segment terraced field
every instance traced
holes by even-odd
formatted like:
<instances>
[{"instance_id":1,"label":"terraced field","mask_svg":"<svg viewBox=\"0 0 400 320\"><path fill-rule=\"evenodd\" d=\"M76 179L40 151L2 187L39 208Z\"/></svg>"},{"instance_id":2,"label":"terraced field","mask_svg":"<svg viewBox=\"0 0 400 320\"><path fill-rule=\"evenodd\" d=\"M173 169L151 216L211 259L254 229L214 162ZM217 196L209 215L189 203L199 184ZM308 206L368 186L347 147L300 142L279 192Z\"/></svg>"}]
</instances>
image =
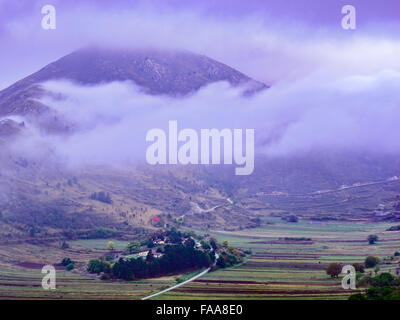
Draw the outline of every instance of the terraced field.
<instances>
[{"instance_id":1,"label":"terraced field","mask_svg":"<svg viewBox=\"0 0 400 320\"><path fill-rule=\"evenodd\" d=\"M384 232L391 224L382 223L378 224L368 223L345 223L335 222L312 224L304 221L293 224L289 224L276 219L268 219L272 224L262 228L233 233L225 232L212 233L221 241L226 239L234 246L252 250L253 254L244 264L228 269L215 271L206 275L200 279L158 297L160 299L335 299L346 299L351 292L342 289L340 279L332 279L326 274L325 269L328 264L332 262L347 264L364 261L365 257L369 255L379 256L382 260L400 250L400 232ZM381 271L389 271L394 273L400 261L387 259L381 266ZM367 236L372 233L377 234L380 240L376 245L369 245L366 240ZM304 241L284 240L285 237L295 238L312 238Z\"/></svg>"},{"instance_id":2,"label":"terraced field","mask_svg":"<svg viewBox=\"0 0 400 320\"><path fill-rule=\"evenodd\" d=\"M32 269L16 270L0 269L0 299L64 299L77 300L88 299L138 299L154 291L158 291L177 283L172 279L167 278L155 279L146 281L124 282L106 282L93 278L78 275L65 271L57 270L57 286L56 290L43 290L41 284L43 276L40 269Z\"/></svg>"},{"instance_id":3,"label":"terraced field","mask_svg":"<svg viewBox=\"0 0 400 320\"><path fill-rule=\"evenodd\" d=\"M380 267L381 272L386 271L394 273L400 262L398 258L392 260L387 258L400 250L400 232L388 232L384 230L395 224L381 223L349 223L337 222L319 223L304 221L297 223L288 223L278 219L267 219L270 224L258 229L245 230L238 232L210 232L221 242L227 239L232 246L253 250L253 254L247 258L242 265L209 273L203 277L153 299L336 299L346 299L351 292L341 289L341 279L331 279L325 272L326 266L332 262L347 264L364 261L365 257L369 255L379 256L383 261ZM45 263L56 263L66 252L60 252L56 244L43 246L25 245L20 244L12 246L0 246L0 299L139 299L176 284L176 278L187 279L192 275L174 275L157 279L128 282L120 281L102 281L96 278L66 271L61 268L57 271L57 289L53 291L44 291L41 286L42 277L41 268ZM102 254L107 240L81 240L70 243L68 253L74 260L83 262ZM374 245L368 245L366 239L369 234L377 234L380 240ZM26 262L12 265L12 259ZM115 241L118 247L123 247L126 243ZM292 238L306 238L301 240Z\"/></svg>"},{"instance_id":4,"label":"terraced field","mask_svg":"<svg viewBox=\"0 0 400 320\"><path fill-rule=\"evenodd\" d=\"M79 240L69 242L70 247L66 250L60 250L58 243L49 243L38 245L27 244L5 245L0 245L0 299L139 299L155 291L159 291L177 283L174 276L133 282L113 281L103 281L94 277L82 275L78 273L65 271L63 267L57 265L65 255L77 262L77 269L83 269L88 260L104 255L106 244L109 240L103 239L95 240ZM50 264L56 267L56 290L44 290L41 284L43 276L40 269L46 264ZM117 249L125 246L127 242L112 239L115 243Z\"/></svg>"}]
</instances>

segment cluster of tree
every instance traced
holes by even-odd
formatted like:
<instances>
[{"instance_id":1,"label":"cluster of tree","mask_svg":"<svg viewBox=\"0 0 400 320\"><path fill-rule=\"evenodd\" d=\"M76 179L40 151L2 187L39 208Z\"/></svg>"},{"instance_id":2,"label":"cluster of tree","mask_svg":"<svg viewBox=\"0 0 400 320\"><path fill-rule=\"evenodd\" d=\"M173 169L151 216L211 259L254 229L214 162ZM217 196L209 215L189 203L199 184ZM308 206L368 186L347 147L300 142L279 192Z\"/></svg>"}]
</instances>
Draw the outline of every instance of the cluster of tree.
<instances>
[{"instance_id":1,"label":"cluster of tree","mask_svg":"<svg viewBox=\"0 0 400 320\"><path fill-rule=\"evenodd\" d=\"M101 259L93 259L89 261L89 262L87 270L91 273L96 273L98 274L102 272L109 273L111 269L111 266L109 262Z\"/></svg>"},{"instance_id":2,"label":"cluster of tree","mask_svg":"<svg viewBox=\"0 0 400 320\"><path fill-rule=\"evenodd\" d=\"M110 194L102 191L98 192L95 192L91 194L90 199L99 201L104 203L111 204L112 204L112 200Z\"/></svg>"},{"instance_id":3,"label":"cluster of tree","mask_svg":"<svg viewBox=\"0 0 400 320\"><path fill-rule=\"evenodd\" d=\"M153 248L155 247L154 240L158 239L164 241L168 238L168 242L174 244L181 243L183 238L189 234L188 232L183 233L179 231L174 227L173 227L167 231L158 232L154 234L153 235L153 236L145 240L140 243L141 246L145 246L149 248ZM131 250L129 249L127 248L127 250ZM134 253L136 252L132 252L130 253Z\"/></svg>"},{"instance_id":4,"label":"cluster of tree","mask_svg":"<svg viewBox=\"0 0 400 320\"><path fill-rule=\"evenodd\" d=\"M75 266L75 264L70 258L64 257L66 258L63 258L60 264L65 267L67 271L73 270Z\"/></svg>"},{"instance_id":5,"label":"cluster of tree","mask_svg":"<svg viewBox=\"0 0 400 320\"><path fill-rule=\"evenodd\" d=\"M126 248L125 247L125 252L128 254L132 254L139 253L141 250L141 243L137 241L132 241L134 242L129 242Z\"/></svg>"},{"instance_id":6,"label":"cluster of tree","mask_svg":"<svg viewBox=\"0 0 400 320\"><path fill-rule=\"evenodd\" d=\"M171 227L166 233L166 235L171 243L179 243L181 242L183 238L192 236L195 234L188 232L182 232L178 230L174 227Z\"/></svg>"},{"instance_id":7,"label":"cluster of tree","mask_svg":"<svg viewBox=\"0 0 400 320\"><path fill-rule=\"evenodd\" d=\"M286 237L284 238L283 239L283 240L288 241L312 241L312 238L302 237Z\"/></svg>"},{"instance_id":8,"label":"cluster of tree","mask_svg":"<svg viewBox=\"0 0 400 320\"><path fill-rule=\"evenodd\" d=\"M112 266L106 261L95 259L91 260L88 267L88 271L92 273L98 273L102 272L107 273L112 277L125 280L142 279L142 278L155 277L188 270L193 269L208 267L215 261L215 256L213 252L204 252L197 249L191 244L179 244L175 245L169 245L165 246L163 256L159 258L155 258L150 250L145 260L140 258L136 259L129 259L125 260L121 258Z\"/></svg>"},{"instance_id":9,"label":"cluster of tree","mask_svg":"<svg viewBox=\"0 0 400 320\"><path fill-rule=\"evenodd\" d=\"M370 256L368 256L365 260L364 264L359 263L355 263L352 265L355 269L356 272L361 274L365 272L365 268L372 268L378 266L378 265L380 261L378 257ZM338 278L342 270L342 265L338 263L333 263L329 264L325 272L333 278Z\"/></svg>"},{"instance_id":10,"label":"cluster of tree","mask_svg":"<svg viewBox=\"0 0 400 320\"><path fill-rule=\"evenodd\" d=\"M368 289L365 294L361 293L355 294L349 297L349 300L400 300L400 279L396 277L389 273L382 273L373 277L368 276L363 279L366 284L371 285Z\"/></svg>"},{"instance_id":11,"label":"cluster of tree","mask_svg":"<svg viewBox=\"0 0 400 320\"><path fill-rule=\"evenodd\" d=\"M118 232L115 230L108 228L102 227L98 227L97 229L89 231L86 236L80 236L89 239L105 239L114 237L114 236L118 235Z\"/></svg>"},{"instance_id":12,"label":"cluster of tree","mask_svg":"<svg viewBox=\"0 0 400 320\"><path fill-rule=\"evenodd\" d=\"M222 268L224 268L232 266L237 264L243 261L243 259L244 253L240 252L239 250L234 248L230 246L228 241L224 241L222 245L222 248L220 248L220 254L216 262L217 267Z\"/></svg>"}]
</instances>

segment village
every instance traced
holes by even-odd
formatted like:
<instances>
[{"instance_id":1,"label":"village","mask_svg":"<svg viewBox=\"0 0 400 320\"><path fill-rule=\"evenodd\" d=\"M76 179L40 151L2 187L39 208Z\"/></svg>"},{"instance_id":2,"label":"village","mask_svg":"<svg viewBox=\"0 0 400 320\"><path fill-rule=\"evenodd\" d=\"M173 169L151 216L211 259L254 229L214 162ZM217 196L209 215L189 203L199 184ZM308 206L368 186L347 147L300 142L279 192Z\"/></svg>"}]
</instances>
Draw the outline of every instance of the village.
<instances>
[{"instance_id":1,"label":"village","mask_svg":"<svg viewBox=\"0 0 400 320\"><path fill-rule=\"evenodd\" d=\"M211 270L233 266L243 261L247 253L231 246L228 241L224 241L221 245L216 239L207 234L201 236L190 231L180 231L174 227L167 230L160 230L156 232L150 237L141 241L133 241L128 243L124 250L117 251L111 241L107 245L108 251L102 257L90 260L85 271L103 280L120 279L129 281L137 279L152 278L162 276L186 273L207 268Z\"/></svg>"}]
</instances>

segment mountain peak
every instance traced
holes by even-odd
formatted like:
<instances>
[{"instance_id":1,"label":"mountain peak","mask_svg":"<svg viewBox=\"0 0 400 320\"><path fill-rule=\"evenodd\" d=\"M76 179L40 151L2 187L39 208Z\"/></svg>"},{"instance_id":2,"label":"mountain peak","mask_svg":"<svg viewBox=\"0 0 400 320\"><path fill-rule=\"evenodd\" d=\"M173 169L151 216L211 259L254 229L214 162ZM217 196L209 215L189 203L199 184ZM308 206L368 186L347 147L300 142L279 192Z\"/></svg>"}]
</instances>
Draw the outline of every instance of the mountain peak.
<instances>
[{"instance_id":1,"label":"mountain peak","mask_svg":"<svg viewBox=\"0 0 400 320\"><path fill-rule=\"evenodd\" d=\"M78 84L87 85L103 84L115 81L132 81L148 94L156 95L183 96L192 93L209 84L220 81L227 81L233 86L244 86L244 94L250 94L268 88L265 84L253 80L242 73L230 67L205 56L186 51L178 51L154 49L107 49L92 47L78 50L67 55L5 89L0 92L0 120L9 118L13 116L23 116L28 122L34 122L41 128L48 132L66 132L70 130L70 125L65 122L56 111L40 102L41 98L45 94L45 90L40 84L47 81L56 80L68 80Z\"/></svg>"},{"instance_id":2,"label":"mountain peak","mask_svg":"<svg viewBox=\"0 0 400 320\"><path fill-rule=\"evenodd\" d=\"M75 51L46 66L37 72L19 81L0 92L0 116L13 115L26 115L34 113L41 113L47 108L31 98L39 98L43 92L38 84L51 80L63 79L82 84L95 84L130 80L142 88L146 93L156 95L160 94L175 96L182 96L196 91L200 88L214 82L221 81L227 81L233 86L248 85L248 93L259 91L268 88L265 84L255 81L242 73L226 65L205 56L186 51L178 51L154 49L107 49L91 47Z\"/></svg>"}]
</instances>

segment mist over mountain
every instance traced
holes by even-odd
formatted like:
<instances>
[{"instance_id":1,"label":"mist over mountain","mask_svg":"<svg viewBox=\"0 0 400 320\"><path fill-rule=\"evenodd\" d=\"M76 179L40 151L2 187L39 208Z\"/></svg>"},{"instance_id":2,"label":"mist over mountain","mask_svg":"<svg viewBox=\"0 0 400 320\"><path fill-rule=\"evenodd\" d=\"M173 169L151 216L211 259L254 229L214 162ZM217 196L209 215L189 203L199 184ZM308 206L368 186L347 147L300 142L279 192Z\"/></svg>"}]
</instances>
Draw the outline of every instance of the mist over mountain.
<instances>
[{"instance_id":1,"label":"mist over mountain","mask_svg":"<svg viewBox=\"0 0 400 320\"><path fill-rule=\"evenodd\" d=\"M297 82L268 87L221 63L201 55L180 51L145 49L128 50L91 48L77 51L58 60L0 92L0 142L2 146L0 184L2 194L0 208L18 224L28 220L30 225L42 225L60 228L59 224L44 218L49 211L54 212L73 229L95 227L102 224L120 227L149 224L152 215L171 214L173 219L178 215L188 214L187 223L195 225L226 226L251 225L256 214L273 210L284 212L294 211L305 216L322 214L337 215L352 213L356 202L358 214L371 211L379 202L392 200L396 187L389 186L387 191L368 190L362 195L370 200L359 204L354 189L339 189L356 184L382 183L399 174L397 120L400 76L394 72L382 72L370 77L346 77L333 80L317 74ZM230 166L209 166L197 168L186 166L154 168L143 164L146 147L145 137L148 130L154 128L166 128L169 120L177 120L180 129L187 128L254 128L256 132L256 160L254 174L238 178ZM104 190L109 192L113 204L100 204L90 200L91 194ZM196 215L194 208L209 208L219 206L213 215ZM225 207L228 196L237 200L236 204ZM324 206L334 198L336 207ZM328 191L316 199L314 192ZM315 210L315 201L320 202L321 211Z\"/></svg>"},{"instance_id":2,"label":"mist over mountain","mask_svg":"<svg viewBox=\"0 0 400 320\"><path fill-rule=\"evenodd\" d=\"M209 84L220 81L226 81L233 86L247 86L247 92L249 93L265 89L266 85L251 79L238 71L223 64L207 57L186 51L177 51L154 49L114 49L86 48L74 52L46 66L37 72L19 81L0 92L0 117L13 115L34 116L40 116L49 111L49 107L37 101L44 93L41 83L51 80L68 80L81 85L92 85L108 83L115 81L131 81L141 88L144 93L154 95L182 96L192 93Z\"/></svg>"}]
</instances>

